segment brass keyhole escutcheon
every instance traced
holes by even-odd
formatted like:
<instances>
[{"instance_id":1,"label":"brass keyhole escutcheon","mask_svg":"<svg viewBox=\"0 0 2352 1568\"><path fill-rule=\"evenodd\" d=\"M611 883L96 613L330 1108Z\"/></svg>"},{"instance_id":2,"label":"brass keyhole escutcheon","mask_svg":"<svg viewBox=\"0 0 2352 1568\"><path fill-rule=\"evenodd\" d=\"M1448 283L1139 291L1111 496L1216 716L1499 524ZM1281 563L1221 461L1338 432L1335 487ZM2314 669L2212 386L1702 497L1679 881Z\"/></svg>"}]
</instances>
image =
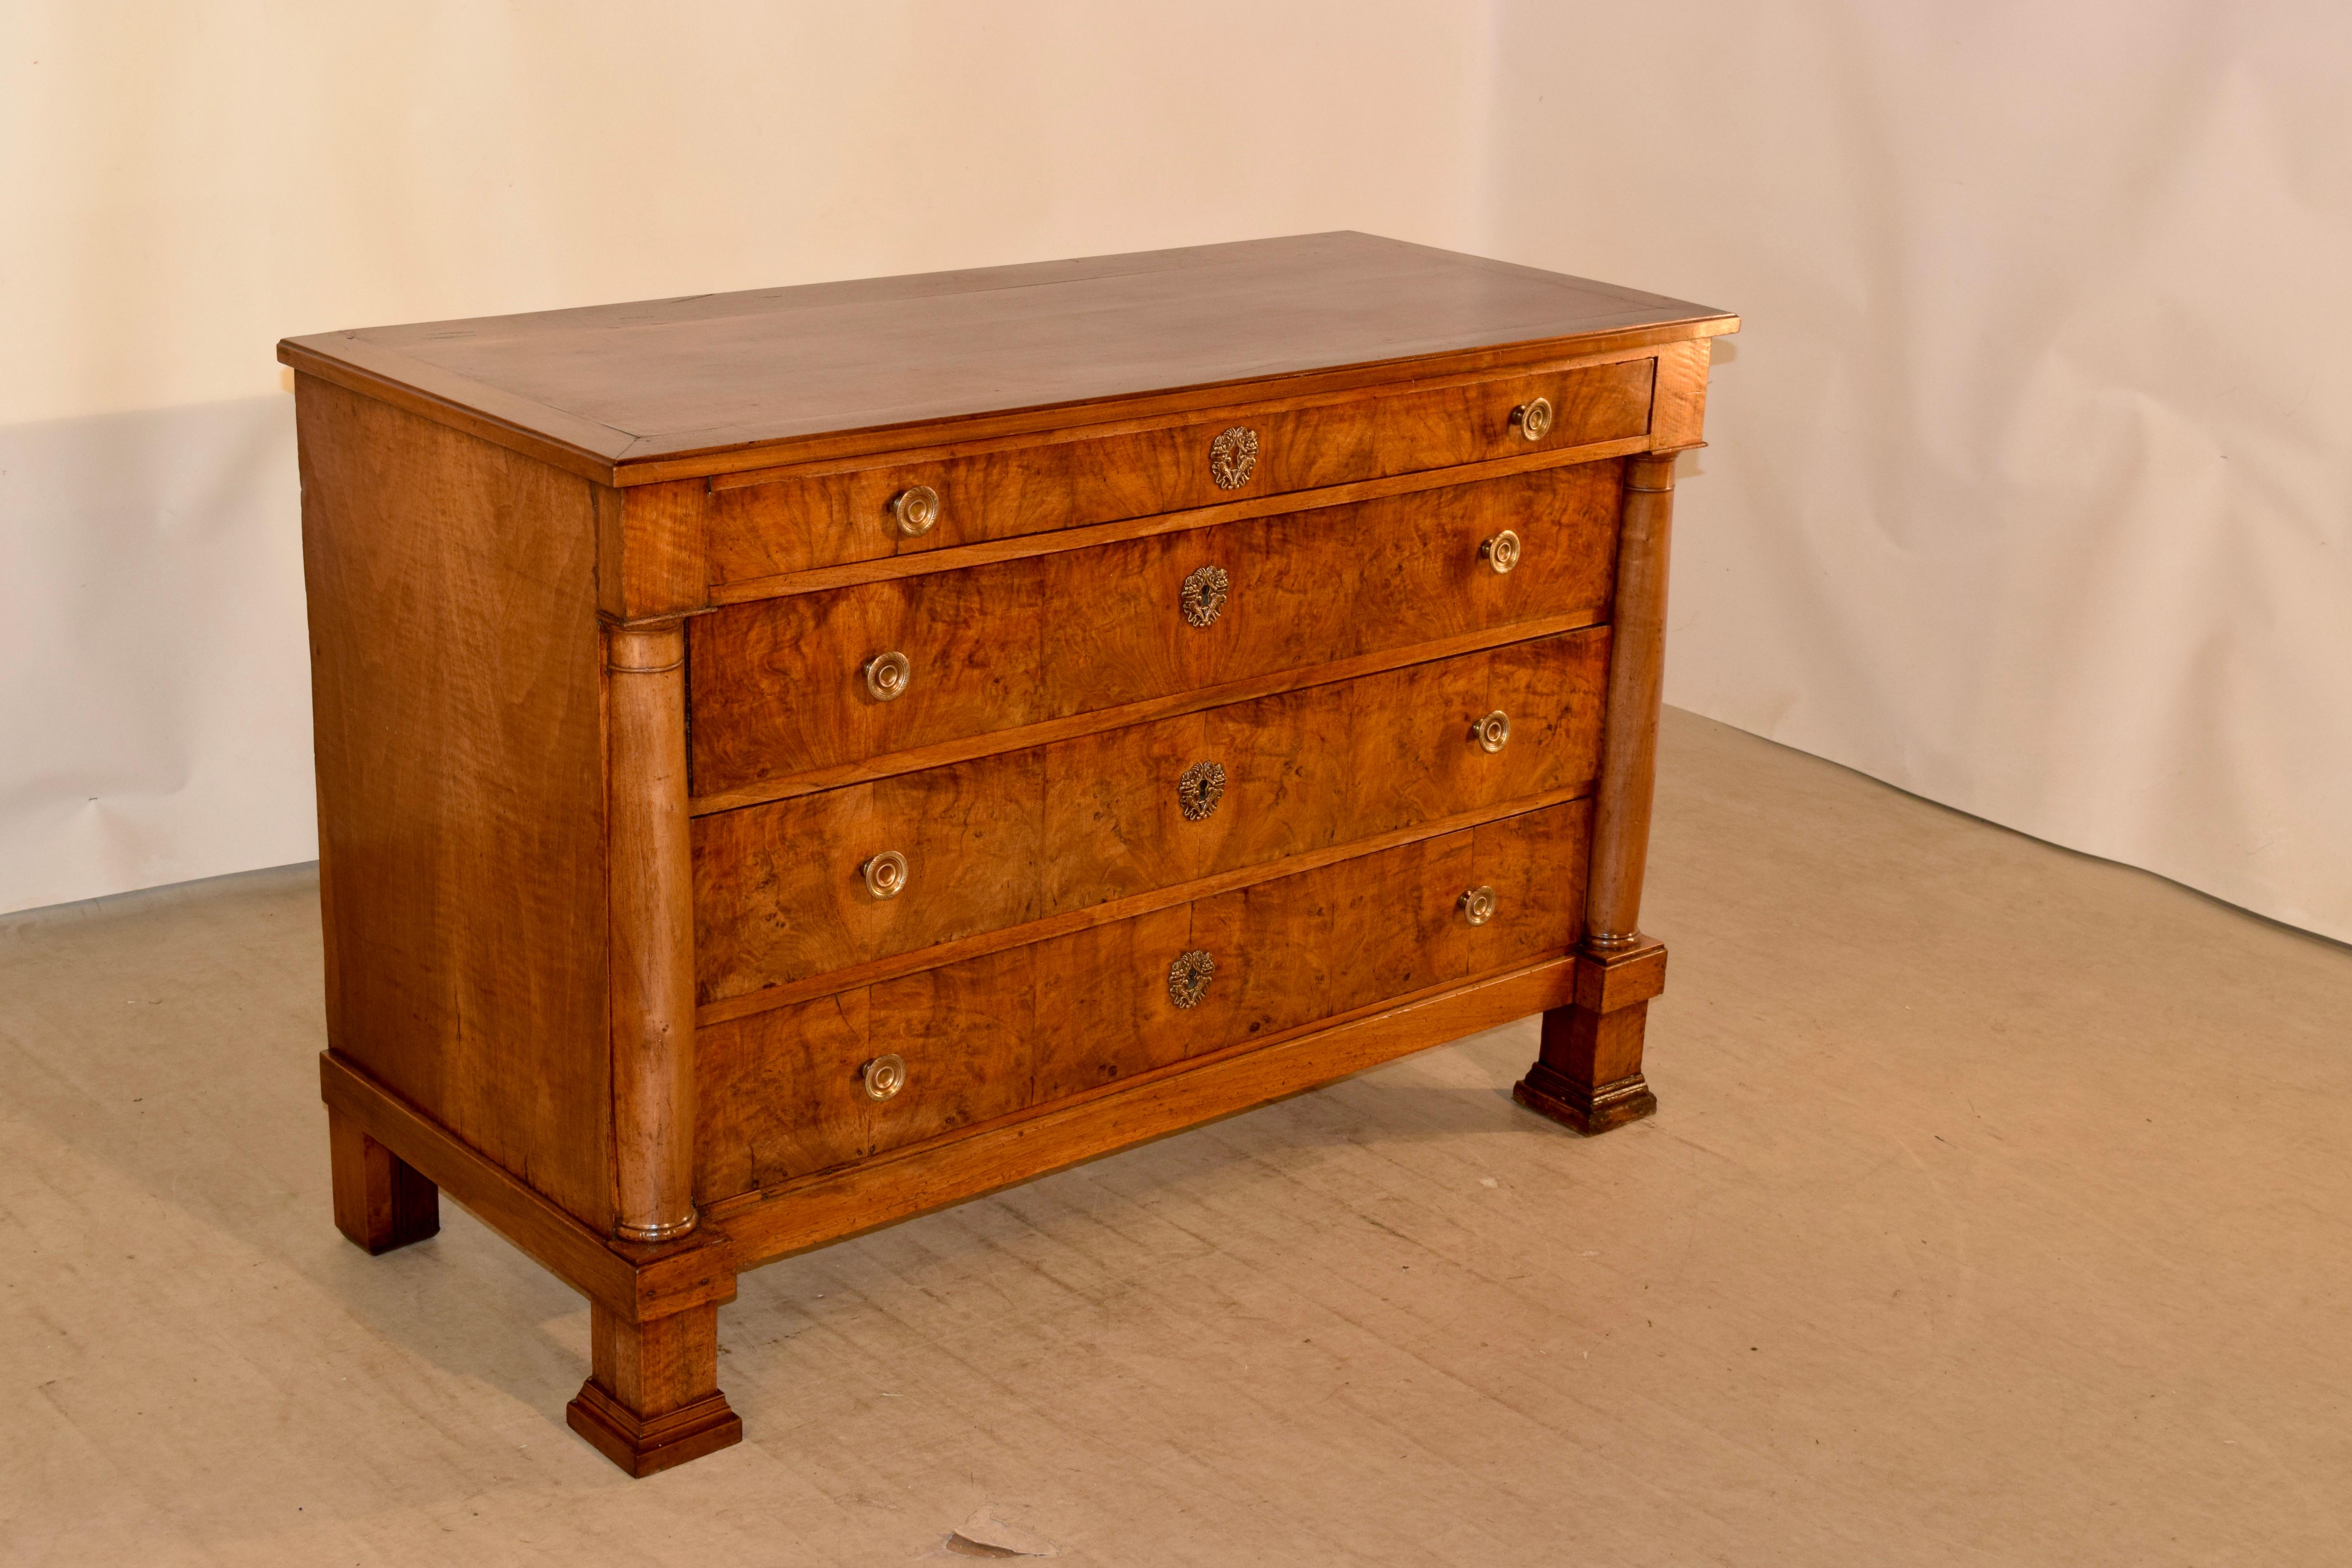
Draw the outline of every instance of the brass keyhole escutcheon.
<instances>
[{"instance_id":1,"label":"brass keyhole escutcheon","mask_svg":"<svg viewBox=\"0 0 2352 1568\"><path fill-rule=\"evenodd\" d=\"M1184 620L1194 628L1206 628L1216 621L1228 597L1231 584L1229 574L1224 568L1213 564L1198 567L1182 581L1180 596L1180 605Z\"/></svg>"},{"instance_id":2,"label":"brass keyhole escutcheon","mask_svg":"<svg viewBox=\"0 0 2352 1568\"><path fill-rule=\"evenodd\" d=\"M1508 574L1520 561L1521 541L1514 531L1507 529L1482 542L1478 555L1498 574Z\"/></svg>"},{"instance_id":3,"label":"brass keyhole escutcheon","mask_svg":"<svg viewBox=\"0 0 2352 1568\"><path fill-rule=\"evenodd\" d=\"M1259 448L1259 438L1255 431L1246 426L1235 426L1223 430L1213 440L1209 452L1212 480L1220 489L1234 489L1244 486L1252 477Z\"/></svg>"},{"instance_id":4,"label":"brass keyhole escutcheon","mask_svg":"<svg viewBox=\"0 0 2352 1568\"><path fill-rule=\"evenodd\" d=\"M914 485L901 491L891 500L890 510L900 531L907 536L919 536L929 531L939 520L940 513L940 499L937 491L929 486Z\"/></svg>"},{"instance_id":5,"label":"brass keyhole escutcheon","mask_svg":"<svg viewBox=\"0 0 2352 1568\"><path fill-rule=\"evenodd\" d=\"M877 900L894 899L906 889L909 878L908 862L903 854L894 850L882 852L871 858L859 868L869 892Z\"/></svg>"},{"instance_id":6,"label":"brass keyhole escutcheon","mask_svg":"<svg viewBox=\"0 0 2352 1568\"><path fill-rule=\"evenodd\" d=\"M1496 896L1492 886L1479 886L1465 890L1457 900L1457 906L1466 922L1473 927L1484 925L1493 919L1496 911Z\"/></svg>"},{"instance_id":7,"label":"brass keyhole escutcheon","mask_svg":"<svg viewBox=\"0 0 2352 1568\"><path fill-rule=\"evenodd\" d=\"M1216 969L1215 959L1204 950L1190 950L1180 954L1171 962L1167 977L1167 990L1171 1002L1178 1009L1188 1009L1197 1005L1204 997Z\"/></svg>"},{"instance_id":8,"label":"brass keyhole escutcheon","mask_svg":"<svg viewBox=\"0 0 2352 1568\"><path fill-rule=\"evenodd\" d=\"M865 1093L872 1100L879 1101L893 1098L905 1087L908 1076L906 1063L898 1054L887 1054L866 1062L860 1069Z\"/></svg>"},{"instance_id":9,"label":"brass keyhole escutcheon","mask_svg":"<svg viewBox=\"0 0 2352 1568\"><path fill-rule=\"evenodd\" d=\"M1508 742L1511 731L1510 720L1506 712L1497 710L1478 720L1473 727L1472 738L1486 753L1499 752Z\"/></svg>"},{"instance_id":10,"label":"brass keyhole escutcheon","mask_svg":"<svg viewBox=\"0 0 2352 1568\"><path fill-rule=\"evenodd\" d=\"M906 693L911 683L911 663L903 652L890 651L877 655L863 666L864 679L870 695L877 701L893 701Z\"/></svg>"},{"instance_id":11,"label":"brass keyhole escutcheon","mask_svg":"<svg viewBox=\"0 0 2352 1568\"><path fill-rule=\"evenodd\" d=\"M1553 409L1548 399L1540 396L1515 408L1511 416L1511 425L1523 437L1531 442L1540 440L1549 433L1553 422Z\"/></svg>"},{"instance_id":12,"label":"brass keyhole escutcheon","mask_svg":"<svg viewBox=\"0 0 2352 1568\"><path fill-rule=\"evenodd\" d=\"M1195 763L1185 769L1177 781L1176 791L1181 815L1188 823L1204 820L1216 811L1226 787L1226 772L1221 763L1210 761Z\"/></svg>"}]
</instances>

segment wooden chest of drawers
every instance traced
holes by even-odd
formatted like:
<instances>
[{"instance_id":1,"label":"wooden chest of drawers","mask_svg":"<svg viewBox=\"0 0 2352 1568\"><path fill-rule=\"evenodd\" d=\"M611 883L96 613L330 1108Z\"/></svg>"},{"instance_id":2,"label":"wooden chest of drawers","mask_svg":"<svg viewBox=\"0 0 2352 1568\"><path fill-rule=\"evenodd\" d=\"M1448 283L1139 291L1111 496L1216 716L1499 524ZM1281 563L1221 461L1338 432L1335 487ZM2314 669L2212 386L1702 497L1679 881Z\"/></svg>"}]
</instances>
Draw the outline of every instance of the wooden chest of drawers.
<instances>
[{"instance_id":1,"label":"wooden chest of drawers","mask_svg":"<svg viewBox=\"0 0 2352 1568\"><path fill-rule=\"evenodd\" d=\"M1648 1113L1641 1036L1664 954L1635 924L1647 830L1674 454L1699 442L1710 340L1737 319L1654 296L1356 235L1333 236L325 335L280 345L297 377L316 721L330 1047L322 1058L339 1226L373 1252L433 1235L443 1189L591 1299L594 1361L570 1422L637 1475L735 1442L741 1424L716 1385L717 1313L741 1269L1538 1012L1545 1025L1518 1100L1583 1132Z\"/></svg>"}]
</instances>

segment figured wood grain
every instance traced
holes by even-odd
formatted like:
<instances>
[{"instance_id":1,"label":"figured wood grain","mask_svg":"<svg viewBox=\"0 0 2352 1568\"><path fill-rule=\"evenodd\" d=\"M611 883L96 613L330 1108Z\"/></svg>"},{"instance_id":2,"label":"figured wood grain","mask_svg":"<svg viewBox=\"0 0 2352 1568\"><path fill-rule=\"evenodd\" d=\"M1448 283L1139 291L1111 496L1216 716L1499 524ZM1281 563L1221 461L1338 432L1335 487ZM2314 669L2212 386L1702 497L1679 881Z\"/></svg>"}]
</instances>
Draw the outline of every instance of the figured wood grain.
<instances>
[{"instance_id":1,"label":"figured wood grain","mask_svg":"<svg viewBox=\"0 0 2352 1568\"><path fill-rule=\"evenodd\" d=\"M927 446L891 446L853 455L803 458L766 468L714 472L707 480L713 492L762 487L784 480L817 478L906 464L940 462L1067 442L1083 443L1187 425L1246 420L1257 415L1484 384L1506 375L1546 375L1656 358L1657 344L1563 353L1546 357L1481 363L1458 371L1439 371L1420 367L1364 366L1352 369L1328 385L1304 389L1295 383L1263 399L1208 405L1184 400L1148 399L1171 405L1163 412L1126 413L1108 406L1087 409L1035 428L979 437L957 437ZM1686 341L1681 334L1665 341Z\"/></svg>"},{"instance_id":2,"label":"figured wood grain","mask_svg":"<svg viewBox=\"0 0 2352 1568\"><path fill-rule=\"evenodd\" d=\"M1533 797L1584 793L1594 777L1609 634L1596 628L837 790L697 819L698 997L710 1002L956 939ZM909 888L887 901L868 894L856 868L882 848L908 856ZM1223 769L1223 793L1208 816L1186 819L1177 781L1195 763ZM1491 754L1473 742L1473 725L1498 709L1512 717L1510 743Z\"/></svg>"},{"instance_id":3,"label":"figured wood grain","mask_svg":"<svg viewBox=\"0 0 2352 1568\"><path fill-rule=\"evenodd\" d=\"M793 449L850 435L875 449L881 433L919 426L986 432L989 416L1016 415L1065 425L1080 407L1171 396L1305 390L1318 374L1380 366L1431 375L1475 368L1503 349L1526 359L1668 341L1737 328L1725 312L1607 285L1360 235L1333 234L1027 266L320 334L280 343L280 359L612 485L775 464Z\"/></svg>"},{"instance_id":4,"label":"figured wood grain","mask_svg":"<svg viewBox=\"0 0 2352 1568\"><path fill-rule=\"evenodd\" d=\"M1504 479L1111 544L1081 553L1045 556L719 609L691 623L693 751L696 795L778 795L793 776L961 739L1553 617L1601 620L1610 601L1620 464L1610 461L1517 475ZM1181 613L1183 578L1210 563L1228 572L1230 594L1214 624L1196 628ZM910 689L893 701L876 700L861 674L867 659L895 649L912 662ZM1478 558L1479 544L1507 526L1522 537L1521 564L1500 576Z\"/></svg>"},{"instance_id":5,"label":"figured wood grain","mask_svg":"<svg viewBox=\"0 0 2352 1568\"><path fill-rule=\"evenodd\" d=\"M1269 1040L1246 1042L1211 1058L1190 1059L966 1134L906 1149L890 1157L799 1178L717 1205L736 1267L749 1268L1311 1089L1387 1061L1560 1005L1573 992L1573 963L1556 957L1368 1008Z\"/></svg>"},{"instance_id":6,"label":"figured wood grain","mask_svg":"<svg viewBox=\"0 0 2352 1568\"><path fill-rule=\"evenodd\" d=\"M595 581L597 534L590 485L500 447L305 376L296 385L312 682L329 1044L594 1229L612 1224L601 668Z\"/></svg>"},{"instance_id":7,"label":"figured wood grain","mask_svg":"<svg viewBox=\"0 0 2352 1568\"><path fill-rule=\"evenodd\" d=\"M1228 965L1221 986L1213 977L1200 1003L1190 1010L1174 1007L1165 983L1171 963L1179 954L1193 949L1202 900L1174 905L1076 932L1026 950L1035 954L1036 1010L1027 1021L1034 1033L1032 1103L1047 1103L1204 1054L1204 1041L1234 1039L1240 999Z\"/></svg>"},{"instance_id":8,"label":"figured wood grain","mask_svg":"<svg viewBox=\"0 0 2352 1568\"><path fill-rule=\"evenodd\" d=\"M1589 790L1595 773L1608 632L1597 628L1055 744L1045 750L1045 837L1058 852L1044 870L1044 908L1057 912L1375 837L1402 827L1519 801ZM1222 768L1224 793L1207 817L1187 820L1176 784L1196 763ZM1511 742L1491 754L1472 741L1472 726L1496 710L1511 715Z\"/></svg>"},{"instance_id":9,"label":"figured wood grain","mask_svg":"<svg viewBox=\"0 0 2352 1568\"><path fill-rule=\"evenodd\" d=\"M1496 910L1487 925L1476 928L1485 963L1499 964L1575 947L1584 933L1586 883L1593 809L1588 799L1542 812L1485 823L1473 830L1474 882L1494 889Z\"/></svg>"},{"instance_id":10,"label":"figured wood grain","mask_svg":"<svg viewBox=\"0 0 2352 1568\"><path fill-rule=\"evenodd\" d=\"M1582 628L1590 619L1590 611L1546 616L1401 648L1385 648L1304 670L1283 671L1011 729L975 734L761 783L743 789L693 797L689 807L696 815L706 815L1038 745L1382 672Z\"/></svg>"},{"instance_id":11,"label":"figured wood grain","mask_svg":"<svg viewBox=\"0 0 2352 1568\"><path fill-rule=\"evenodd\" d=\"M1043 757L1033 750L957 767L928 770L745 810L694 818L695 944L698 998L707 1002L1044 917L1038 868L1045 858ZM905 890L880 898L869 889L862 868L886 851L903 855L909 868Z\"/></svg>"},{"instance_id":12,"label":"figured wood grain","mask_svg":"<svg viewBox=\"0 0 2352 1568\"><path fill-rule=\"evenodd\" d=\"M928 553L978 542L1226 503L1238 498L1285 494L1646 435L1653 399L1654 361L1644 358L1596 366L1532 372L1385 395L1223 411L1204 420L1023 446L998 444L975 453L797 476L754 487L720 489L711 499L709 563L713 584L767 578L847 562ZM1223 430L1250 430L1258 444L1248 475L1238 488L1219 487L1211 471L1212 443ZM893 498L919 484L940 496L940 520L921 535L907 536L890 513ZM1543 438L1530 443L1511 426L1512 410L1540 396L1553 404L1556 422Z\"/></svg>"},{"instance_id":13,"label":"figured wood grain","mask_svg":"<svg viewBox=\"0 0 2352 1568\"><path fill-rule=\"evenodd\" d=\"M1411 494L1441 486L1471 483L1575 463L1595 462L1649 450L1647 436L1553 449L1534 449L1521 456L1291 492L1066 529L712 584L706 595L711 605L740 604L798 594L821 592L931 572L952 570L1081 549L1158 534L1184 531L1247 519Z\"/></svg>"},{"instance_id":14,"label":"figured wood grain","mask_svg":"<svg viewBox=\"0 0 2352 1568\"><path fill-rule=\"evenodd\" d=\"M1043 574L1035 563L1024 561L972 570L915 576L831 593L723 609L696 618L691 626L694 786L697 795L722 794L779 777L954 739L980 731L1013 729L1051 717L1043 705L1041 652L1048 615L1042 602ZM868 662L887 652L902 653L912 673L905 693L887 701L873 696L864 672Z\"/></svg>"},{"instance_id":15,"label":"figured wood grain","mask_svg":"<svg viewBox=\"0 0 2352 1568\"><path fill-rule=\"evenodd\" d=\"M1487 968L1468 962L1474 939L1492 934L1467 927L1456 911L1456 900L1475 884L1474 832L1467 830L1425 838L1305 875L1268 881L1195 905L1192 944L1215 957L1233 1017L1208 1046L1276 1032Z\"/></svg>"},{"instance_id":16,"label":"figured wood grain","mask_svg":"<svg viewBox=\"0 0 2352 1568\"><path fill-rule=\"evenodd\" d=\"M871 986L860 986L761 1014L758 1025L704 1026L698 1036L700 1105L696 1130L696 1201L706 1208L717 1197L750 1190L780 1172L824 1170L856 1160L874 1152L859 1068L876 1054L867 1049ZM745 1124L743 1107L760 1107L756 1131Z\"/></svg>"},{"instance_id":17,"label":"figured wood grain","mask_svg":"<svg viewBox=\"0 0 2352 1568\"><path fill-rule=\"evenodd\" d=\"M1601 614L1608 601L1620 468L1614 462L1565 468L1286 519L1254 520L1214 530L1140 540L1100 552L1106 570L1087 556L1044 557L1043 602L1056 608L1041 665L1045 711L1076 712L1359 655L1380 647L1436 640L1542 615ZM1213 625L1196 628L1181 616L1182 584L1195 570L1214 566L1228 574L1230 591ZM1478 556L1480 543L1507 527L1520 535L1523 553L1515 572L1498 575Z\"/></svg>"},{"instance_id":18,"label":"figured wood grain","mask_svg":"<svg viewBox=\"0 0 2352 1568\"><path fill-rule=\"evenodd\" d=\"M777 1179L778 1173L829 1168L1015 1110L1030 1102L1037 1003L1033 978L1037 949L1020 947L850 990L709 1032L700 1047L707 1092L697 1131L698 1201L704 1203ZM907 1062L911 1087L878 1102L866 1092L861 1068L887 1053Z\"/></svg>"},{"instance_id":19,"label":"figured wood grain","mask_svg":"<svg viewBox=\"0 0 2352 1568\"><path fill-rule=\"evenodd\" d=\"M1360 856L1126 921L930 970L845 995L719 1024L704 1030L700 1047L710 1080L728 1089L706 1098L697 1136L701 1202L720 1205L729 1195L1019 1112L1208 1053L1573 947L1581 930L1580 899L1520 894L1528 886L1573 887L1580 879L1590 808L1575 801ZM1168 965L1181 952L1204 949L1218 967L1198 1005L1178 1008L1168 993ZM856 1068L887 1050L907 1061L907 1088L879 1106L865 1098ZM1469 926L1457 907L1462 893L1484 881L1505 894L1501 914L1486 926Z\"/></svg>"},{"instance_id":20,"label":"figured wood grain","mask_svg":"<svg viewBox=\"0 0 2352 1568\"><path fill-rule=\"evenodd\" d=\"M1030 1103L1033 1094L1033 1058L1037 1046L1036 949L1014 948L948 967L918 972L870 986L868 1048L871 1055L895 1054L910 1064L922 1064L922 1079L886 1100L866 1100L869 1142L877 1151L898 1147L1017 1110Z\"/></svg>"},{"instance_id":21,"label":"figured wood grain","mask_svg":"<svg viewBox=\"0 0 2352 1568\"><path fill-rule=\"evenodd\" d=\"M1448 833L1468 829L1497 817L1562 804L1581 797L1581 792L1561 792L1555 796L1514 802L1506 806L1468 812L1265 865L1244 867L1180 885L969 937L702 1005L697 1008L698 1026L703 1027L955 962L1099 927L1176 905Z\"/></svg>"},{"instance_id":22,"label":"figured wood grain","mask_svg":"<svg viewBox=\"0 0 2352 1568\"><path fill-rule=\"evenodd\" d=\"M1580 888L1591 815L1586 802L1573 801L1402 846L1315 873L1269 881L1194 905L1192 944L1213 953L1236 984L1232 1039L1270 1035L1398 995L1573 948L1582 930L1579 901L1557 896L1517 898L1519 888L1541 879ZM1463 893L1481 885L1493 885L1500 896L1496 916L1486 925L1470 926L1458 905Z\"/></svg>"}]
</instances>

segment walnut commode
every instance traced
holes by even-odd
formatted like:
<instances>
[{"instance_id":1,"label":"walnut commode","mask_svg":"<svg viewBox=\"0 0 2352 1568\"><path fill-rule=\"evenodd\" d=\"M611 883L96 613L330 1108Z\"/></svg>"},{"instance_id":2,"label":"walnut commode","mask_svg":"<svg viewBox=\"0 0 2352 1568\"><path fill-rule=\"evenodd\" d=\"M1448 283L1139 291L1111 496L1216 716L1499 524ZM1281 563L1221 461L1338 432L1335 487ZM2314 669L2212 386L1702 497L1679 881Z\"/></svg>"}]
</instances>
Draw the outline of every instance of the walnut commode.
<instances>
[{"instance_id":1,"label":"walnut commode","mask_svg":"<svg viewBox=\"0 0 2352 1568\"><path fill-rule=\"evenodd\" d=\"M742 1269L1538 1012L1545 1023L1520 1103L1587 1133L1650 1113L1642 1032L1665 953L1636 923L1652 789L1675 453L1699 444L1710 341L1736 318L1652 295L1357 235L1322 237L323 335L280 344L296 375L315 703L330 1047L322 1058L338 1226L372 1252L433 1235L442 1189L591 1299L593 1369L569 1419L623 1468L643 1475L738 1441L742 1425L717 1386L717 1314Z\"/></svg>"}]
</instances>

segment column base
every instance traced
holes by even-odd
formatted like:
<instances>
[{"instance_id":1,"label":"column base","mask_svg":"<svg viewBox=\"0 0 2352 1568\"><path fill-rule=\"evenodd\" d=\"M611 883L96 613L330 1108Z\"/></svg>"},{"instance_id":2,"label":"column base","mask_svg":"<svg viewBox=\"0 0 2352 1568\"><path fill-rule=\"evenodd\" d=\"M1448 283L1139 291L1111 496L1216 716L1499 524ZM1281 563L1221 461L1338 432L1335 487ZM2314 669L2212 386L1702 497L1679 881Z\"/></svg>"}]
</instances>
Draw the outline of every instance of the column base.
<instances>
[{"instance_id":1,"label":"column base","mask_svg":"<svg viewBox=\"0 0 2352 1568\"><path fill-rule=\"evenodd\" d=\"M1658 1101L1639 1072L1596 1089L1576 1083L1538 1060L1512 1090L1516 1102L1589 1137L1655 1114Z\"/></svg>"},{"instance_id":2,"label":"column base","mask_svg":"<svg viewBox=\"0 0 2352 1568\"><path fill-rule=\"evenodd\" d=\"M721 1393L712 1393L680 1408L657 1416L640 1418L592 1380L586 1382L566 1412L568 1425L611 1461L634 1478L642 1478L735 1445L742 1439L742 1423Z\"/></svg>"},{"instance_id":3,"label":"column base","mask_svg":"<svg viewBox=\"0 0 2352 1568\"><path fill-rule=\"evenodd\" d=\"M567 1409L568 1425L621 1468L640 1479L740 1442L743 1426L717 1386L717 1302L705 1302L654 1320L630 1321L591 1300L592 1375Z\"/></svg>"},{"instance_id":4,"label":"column base","mask_svg":"<svg viewBox=\"0 0 2352 1568\"><path fill-rule=\"evenodd\" d=\"M1654 1114L1658 1104L1641 1070L1648 1001L1663 992L1666 952L1662 943L1638 934L1629 942L1603 951L1587 949L1578 953L1574 1002L1544 1014L1539 1058L1512 1091L1517 1103L1589 1137Z\"/></svg>"}]
</instances>

